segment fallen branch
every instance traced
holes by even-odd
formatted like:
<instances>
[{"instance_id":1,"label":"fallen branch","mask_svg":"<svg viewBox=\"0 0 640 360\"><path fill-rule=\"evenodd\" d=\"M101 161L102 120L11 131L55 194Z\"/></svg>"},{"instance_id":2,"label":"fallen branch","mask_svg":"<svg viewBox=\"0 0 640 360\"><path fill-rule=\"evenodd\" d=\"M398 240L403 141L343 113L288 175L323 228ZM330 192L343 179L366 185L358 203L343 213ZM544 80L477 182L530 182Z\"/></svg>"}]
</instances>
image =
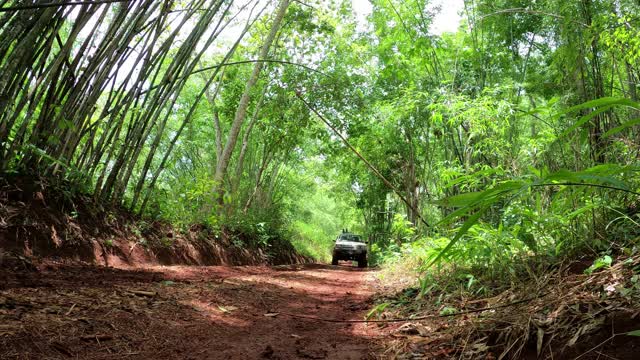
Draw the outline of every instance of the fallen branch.
<instances>
[{"instance_id":1,"label":"fallen branch","mask_svg":"<svg viewBox=\"0 0 640 360\"><path fill-rule=\"evenodd\" d=\"M157 294L157 292L144 291L138 290L130 290L131 293L135 295L149 297L155 297Z\"/></svg>"}]
</instances>

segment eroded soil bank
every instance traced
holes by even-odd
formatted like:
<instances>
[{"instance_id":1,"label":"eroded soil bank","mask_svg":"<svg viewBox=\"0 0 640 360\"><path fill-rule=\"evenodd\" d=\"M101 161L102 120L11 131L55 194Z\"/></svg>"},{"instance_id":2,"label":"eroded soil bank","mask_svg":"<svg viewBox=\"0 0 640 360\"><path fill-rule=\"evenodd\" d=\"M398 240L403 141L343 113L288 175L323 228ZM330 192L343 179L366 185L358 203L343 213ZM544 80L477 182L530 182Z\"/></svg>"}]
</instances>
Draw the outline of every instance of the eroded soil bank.
<instances>
[{"instance_id":1,"label":"eroded soil bank","mask_svg":"<svg viewBox=\"0 0 640 360\"><path fill-rule=\"evenodd\" d=\"M61 260L117 267L149 265L276 265L311 262L309 258L298 253L288 239L272 236L267 243L256 238L257 233L225 228L212 228L198 223L186 228L178 228L166 222L142 218L121 207L105 207L90 196L79 194L66 194L63 187L47 187L32 179L20 179L10 183L0 179L0 267L3 267L3 254L8 252L38 259Z\"/></svg>"},{"instance_id":2,"label":"eroded soil bank","mask_svg":"<svg viewBox=\"0 0 640 360\"><path fill-rule=\"evenodd\" d=\"M372 289L366 281L375 272L346 266L302 265L269 267L261 266L221 267L157 266L140 269L123 269L47 264L38 271L11 272L4 270L0 287L0 359L118 359L122 358L141 359L370 359L377 350L378 328L371 324L334 323L302 318L297 315L329 319L362 319L371 303Z\"/></svg>"}]
</instances>

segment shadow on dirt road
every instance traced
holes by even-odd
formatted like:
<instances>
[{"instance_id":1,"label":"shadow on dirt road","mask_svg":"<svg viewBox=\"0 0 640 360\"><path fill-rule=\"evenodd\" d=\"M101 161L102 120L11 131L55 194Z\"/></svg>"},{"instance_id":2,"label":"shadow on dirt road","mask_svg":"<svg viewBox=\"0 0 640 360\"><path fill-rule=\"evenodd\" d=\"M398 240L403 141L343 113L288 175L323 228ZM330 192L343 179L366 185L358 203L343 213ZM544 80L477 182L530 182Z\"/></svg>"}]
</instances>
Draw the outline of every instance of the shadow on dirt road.
<instances>
[{"instance_id":1,"label":"shadow on dirt road","mask_svg":"<svg viewBox=\"0 0 640 360\"><path fill-rule=\"evenodd\" d=\"M364 324L334 323L294 317L293 314L329 319L362 319L370 306L372 290L366 283L374 271L354 267L313 264L270 267L258 266L236 267L156 267L129 270L86 266L62 266L50 265L38 272L17 273L0 270L0 359L46 358L115 359L125 358L140 359L370 359L376 350L377 326Z\"/></svg>"}]
</instances>

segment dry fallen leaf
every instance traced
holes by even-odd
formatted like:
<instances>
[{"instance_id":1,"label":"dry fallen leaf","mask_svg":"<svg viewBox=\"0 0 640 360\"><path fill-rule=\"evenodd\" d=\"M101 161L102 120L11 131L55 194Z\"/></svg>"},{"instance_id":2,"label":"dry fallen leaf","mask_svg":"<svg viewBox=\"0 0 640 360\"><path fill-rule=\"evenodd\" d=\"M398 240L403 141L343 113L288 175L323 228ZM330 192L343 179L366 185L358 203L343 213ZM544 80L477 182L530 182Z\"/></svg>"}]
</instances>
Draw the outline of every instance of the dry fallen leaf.
<instances>
[{"instance_id":1,"label":"dry fallen leaf","mask_svg":"<svg viewBox=\"0 0 640 360\"><path fill-rule=\"evenodd\" d=\"M238 309L238 307L234 306L228 306L224 307L222 306L218 306L218 309L223 312L225 313L229 313Z\"/></svg>"},{"instance_id":2,"label":"dry fallen leaf","mask_svg":"<svg viewBox=\"0 0 640 360\"><path fill-rule=\"evenodd\" d=\"M545 333L543 329L539 327L537 329L537 344L536 346L537 354L539 357L541 353L544 340L544 335Z\"/></svg>"},{"instance_id":3,"label":"dry fallen leaf","mask_svg":"<svg viewBox=\"0 0 640 360\"><path fill-rule=\"evenodd\" d=\"M430 329L420 324L415 324L415 327L418 332L419 335L423 337L427 337L429 335L430 331Z\"/></svg>"},{"instance_id":4,"label":"dry fallen leaf","mask_svg":"<svg viewBox=\"0 0 640 360\"><path fill-rule=\"evenodd\" d=\"M432 329L421 324L411 323L405 323L396 330L398 332L410 335L418 335L422 337L426 337L430 335L433 331Z\"/></svg>"}]
</instances>

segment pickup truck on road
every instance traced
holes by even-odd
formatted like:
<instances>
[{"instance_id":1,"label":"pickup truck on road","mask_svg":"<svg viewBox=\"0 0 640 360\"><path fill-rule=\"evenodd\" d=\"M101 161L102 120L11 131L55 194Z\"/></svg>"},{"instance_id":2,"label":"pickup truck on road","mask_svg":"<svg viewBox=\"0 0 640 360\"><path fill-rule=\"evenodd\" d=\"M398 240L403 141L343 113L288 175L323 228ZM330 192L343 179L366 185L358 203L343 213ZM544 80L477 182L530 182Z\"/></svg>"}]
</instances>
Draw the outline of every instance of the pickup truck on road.
<instances>
[{"instance_id":1,"label":"pickup truck on road","mask_svg":"<svg viewBox=\"0 0 640 360\"><path fill-rule=\"evenodd\" d=\"M353 234L348 232L343 232L337 237L332 254L332 265L337 265L339 260L354 260L358 262L358 267L362 268L367 267L367 245L360 235Z\"/></svg>"}]
</instances>

